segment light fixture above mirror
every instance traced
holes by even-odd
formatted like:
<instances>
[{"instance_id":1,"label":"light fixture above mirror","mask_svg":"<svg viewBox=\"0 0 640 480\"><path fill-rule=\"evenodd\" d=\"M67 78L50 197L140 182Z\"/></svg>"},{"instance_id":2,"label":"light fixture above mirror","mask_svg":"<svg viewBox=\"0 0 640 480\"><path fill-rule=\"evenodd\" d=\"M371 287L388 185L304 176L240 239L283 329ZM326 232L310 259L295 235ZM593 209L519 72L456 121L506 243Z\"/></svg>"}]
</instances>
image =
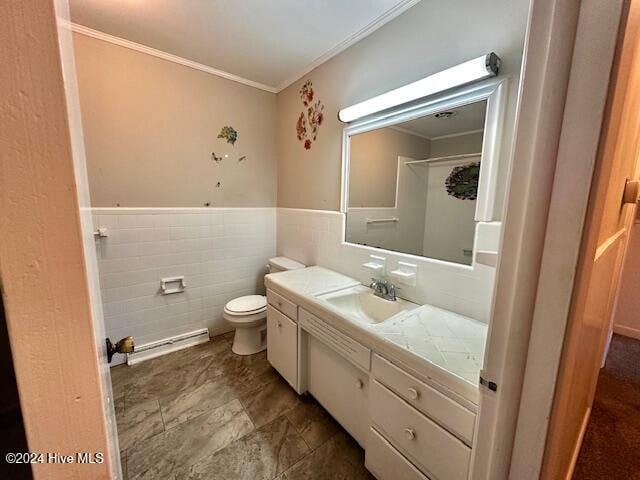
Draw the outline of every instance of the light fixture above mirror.
<instances>
[{"instance_id":1,"label":"light fixture above mirror","mask_svg":"<svg viewBox=\"0 0 640 480\"><path fill-rule=\"evenodd\" d=\"M500 59L495 53L491 52L429 76L417 81L346 108L339 111L338 116L342 122L349 123L364 117L454 88L496 76L500 67Z\"/></svg>"}]
</instances>

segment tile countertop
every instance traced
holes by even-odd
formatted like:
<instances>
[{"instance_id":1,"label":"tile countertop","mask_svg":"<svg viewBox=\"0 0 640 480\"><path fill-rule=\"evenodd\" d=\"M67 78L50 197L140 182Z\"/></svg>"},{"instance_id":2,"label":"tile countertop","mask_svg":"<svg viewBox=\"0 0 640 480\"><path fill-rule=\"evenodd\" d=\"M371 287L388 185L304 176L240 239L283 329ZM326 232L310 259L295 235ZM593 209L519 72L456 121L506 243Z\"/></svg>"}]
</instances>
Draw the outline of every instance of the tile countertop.
<instances>
[{"instance_id":1,"label":"tile countertop","mask_svg":"<svg viewBox=\"0 0 640 480\"><path fill-rule=\"evenodd\" d=\"M266 275L266 286L290 299L309 312L316 315L335 328L342 331L372 350L407 370L426 382L475 411L479 400L478 379L483 360L487 329L486 324L458 314L429 305L424 305L377 324L356 323L343 316L329 303L317 298L320 295L361 284L357 280L321 267L315 267Z\"/></svg>"}]
</instances>

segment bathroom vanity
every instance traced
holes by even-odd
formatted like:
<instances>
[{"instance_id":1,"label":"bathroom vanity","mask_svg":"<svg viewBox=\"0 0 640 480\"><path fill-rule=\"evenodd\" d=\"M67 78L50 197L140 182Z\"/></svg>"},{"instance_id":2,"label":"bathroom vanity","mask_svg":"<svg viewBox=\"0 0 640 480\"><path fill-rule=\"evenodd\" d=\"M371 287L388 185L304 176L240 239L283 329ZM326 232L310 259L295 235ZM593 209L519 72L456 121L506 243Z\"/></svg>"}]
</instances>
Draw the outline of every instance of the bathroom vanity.
<instances>
[{"instance_id":1,"label":"bathroom vanity","mask_svg":"<svg viewBox=\"0 0 640 480\"><path fill-rule=\"evenodd\" d=\"M271 364L299 394L310 393L365 449L366 467L380 480L404 479L461 480L469 477L479 396L477 381L482 360L469 353L475 344L483 348L486 335L486 324L427 305L421 306L399 299L394 303L374 296L372 290L349 277L321 267L311 267L307 269L268 275L266 279L268 306L267 355ZM467 353L455 352L446 361L437 346L447 351L447 345L468 345Z\"/></svg>"}]
</instances>

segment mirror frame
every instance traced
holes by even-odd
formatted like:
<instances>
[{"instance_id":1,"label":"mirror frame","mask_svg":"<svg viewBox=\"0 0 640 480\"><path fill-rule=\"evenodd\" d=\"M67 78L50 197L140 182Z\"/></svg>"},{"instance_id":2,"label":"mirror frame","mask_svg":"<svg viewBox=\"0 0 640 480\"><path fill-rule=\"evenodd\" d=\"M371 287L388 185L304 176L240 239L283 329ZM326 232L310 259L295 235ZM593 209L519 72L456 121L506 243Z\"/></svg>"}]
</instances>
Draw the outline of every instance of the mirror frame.
<instances>
[{"instance_id":1,"label":"mirror frame","mask_svg":"<svg viewBox=\"0 0 640 480\"><path fill-rule=\"evenodd\" d=\"M455 263L407 253L348 242L346 229L348 209L350 154L350 136L390 126L442 111L481 101L487 102L479 179L478 194L474 218L475 222L489 222L495 219L495 206L498 171L505 105L505 95L507 79L493 79L477 84L463 87L404 106L377 113L365 119L354 122L343 129L342 152L341 211L344 215L343 242L349 245L368 248L377 251L385 251L449 263Z\"/></svg>"}]
</instances>

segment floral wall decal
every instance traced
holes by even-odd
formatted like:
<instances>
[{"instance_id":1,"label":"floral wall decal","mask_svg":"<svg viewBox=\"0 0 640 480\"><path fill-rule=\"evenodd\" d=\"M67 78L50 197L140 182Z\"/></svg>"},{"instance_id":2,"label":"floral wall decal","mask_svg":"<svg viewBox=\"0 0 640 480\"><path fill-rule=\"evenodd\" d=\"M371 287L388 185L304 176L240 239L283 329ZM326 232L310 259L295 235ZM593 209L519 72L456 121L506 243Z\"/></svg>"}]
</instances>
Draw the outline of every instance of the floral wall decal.
<instances>
[{"instance_id":1,"label":"floral wall decal","mask_svg":"<svg viewBox=\"0 0 640 480\"><path fill-rule=\"evenodd\" d=\"M236 130L232 127L230 126L224 126L221 130L217 137L217 138L221 138L226 140L228 144L234 145L237 140L238 134Z\"/></svg>"},{"instance_id":2,"label":"floral wall decal","mask_svg":"<svg viewBox=\"0 0 640 480\"><path fill-rule=\"evenodd\" d=\"M476 200L478 187L480 167L480 162L476 162L467 165L454 167L445 181L445 187L448 194L456 198L464 200Z\"/></svg>"},{"instance_id":3,"label":"floral wall decal","mask_svg":"<svg viewBox=\"0 0 640 480\"><path fill-rule=\"evenodd\" d=\"M303 142L304 148L308 150L311 148L312 142L316 141L319 128L323 121L324 115L324 106L319 99L314 102L315 94L311 80L307 80L300 89L299 94L305 109L300 114L296 123L296 132L298 140Z\"/></svg>"}]
</instances>

